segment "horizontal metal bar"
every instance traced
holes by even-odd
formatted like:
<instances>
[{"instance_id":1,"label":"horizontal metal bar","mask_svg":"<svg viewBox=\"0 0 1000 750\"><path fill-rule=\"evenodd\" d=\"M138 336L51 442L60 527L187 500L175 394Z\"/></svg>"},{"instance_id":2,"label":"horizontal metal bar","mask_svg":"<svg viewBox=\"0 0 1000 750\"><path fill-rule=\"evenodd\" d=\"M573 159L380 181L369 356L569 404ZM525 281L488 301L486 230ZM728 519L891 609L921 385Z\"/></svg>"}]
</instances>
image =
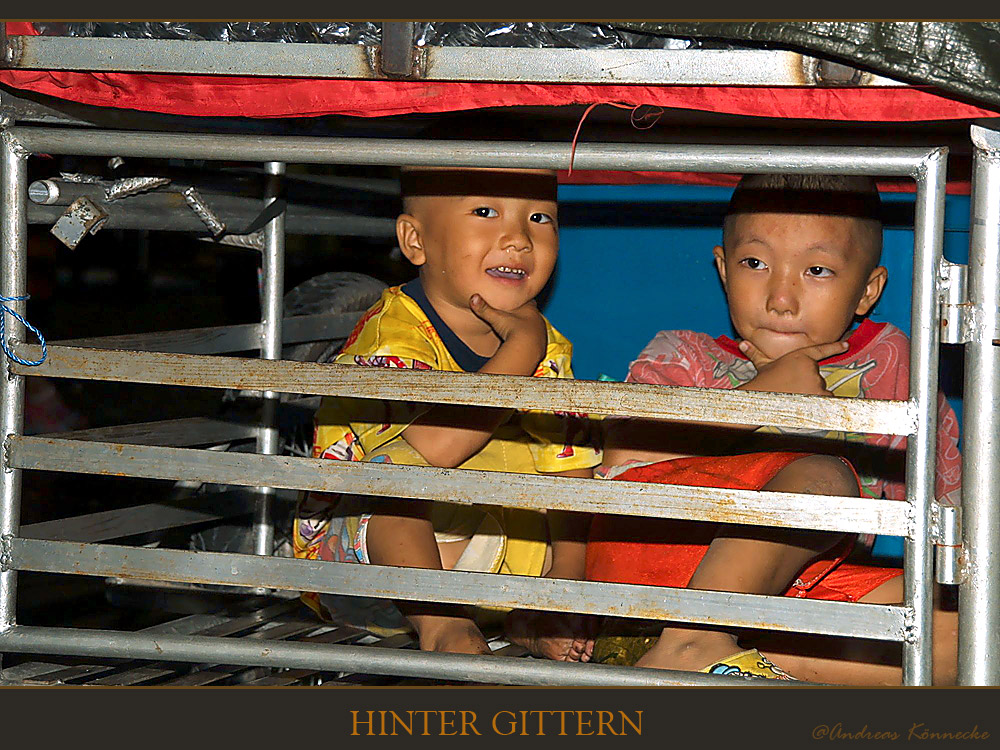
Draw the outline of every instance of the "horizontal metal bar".
<instances>
[{"instance_id":1,"label":"horizontal metal bar","mask_svg":"<svg viewBox=\"0 0 1000 750\"><path fill-rule=\"evenodd\" d=\"M234 585L384 598L611 615L622 617L705 624L720 627L739 627L869 638L896 641L904 639L905 607L901 607L659 587L496 574L402 568L234 554L97 545L12 538L10 555L17 570Z\"/></svg>"},{"instance_id":2,"label":"horizontal metal bar","mask_svg":"<svg viewBox=\"0 0 1000 750\"><path fill-rule=\"evenodd\" d=\"M712 50L521 48L419 47L421 80L643 84L647 85L710 84L745 85L808 85L817 82L808 73L808 57L795 52L779 50ZM50 37L46 36L12 36L13 67L24 69L150 72L367 79L383 78L369 63L375 49L355 44L330 44ZM903 85L891 79L867 75L867 85Z\"/></svg>"},{"instance_id":3,"label":"horizontal metal bar","mask_svg":"<svg viewBox=\"0 0 1000 750\"><path fill-rule=\"evenodd\" d=\"M50 346L56 346L196 354L212 354L260 349L261 335L261 323L252 323L146 333L97 337L50 342ZM347 338L363 311L352 313L323 313L283 318L283 343L290 344L328 339Z\"/></svg>"},{"instance_id":4,"label":"horizontal metal bar","mask_svg":"<svg viewBox=\"0 0 1000 750\"><path fill-rule=\"evenodd\" d=\"M194 634L206 636L238 636L254 630L260 626L278 618L283 617L301 609L301 602L297 600L289 600L274 602L262 606L258 605L251 611L232 617L227 616L217 622L207 624L204 629L191 630L183 624L178 627L179 620L143 629L142 632L156 635L171 634Z\"/></svg>"},{"instance_id":5,"label":"horizontal metal bar","mask_svg":"<svg viewBox=\"0 0 1000 750\"><path fill-rule=\"evenodd\" d=\"M24 123L37 123L47 125L72 125L86 127L95 127L98 123L90 121L86 116L81 116L80 110L86 109L85 106L54 98L43 104L15 95L11 90L3 89L0 93L0 117L8 117L12 121ZM112 118L122 111L112 108L96 107L97 111L107 119L109 112ZM122 127L124 123L105 119L105 126Z\"/></svg>"},{"instance_id":6,"label":"horizontal metal bar","mask_svg":"<svg viewBox=\"0 0 1000 750\"><path fill-rule=\"evenodd\" d=\"M200 662L299 669L312 669L518 685L642 686L671 685L785 687L800 686L804 683L762 679L751 684L742 678L673 671L492 656L479 656L341 645L177 635L154 635L103 630L60 628L18 625L0 634L0 651L20 653L65 654L95 657L115 657L182 662Z\"/></svg>"},{"instance_id":7,"label":"horizontal metal bar","mask_svg":"<svg viewBox=\"0 0 1000 750\"><path fill-rule=\"evenodd\" d=\"M118 668L113 674L89 681L87 685L130 685L149 681L150 679L177 675L177 664L163 661L149 662L140 661L126 669ZM301 633L318 629L315 617L308 620L290 620L281 625L257 631L245 637L256 640L283 640L293 638ZM351 636L345 633L342 640Z\"/></svg>"},{"instance_id":8,"label":"horizontal metal bar","mask_svg":"<svg viewBox=\"0 0 1000 750\"><path fill-rule=\"evenodd\" d=\"M911 434L917 426L912 404L902 401L857 399L741 391L484 374L475 374L222 357L198 357L184 354L114 351L49 345L47 359L39 366L8 365L14 373L21 375L218 388L235 388L333 396L529 409L732 424L755 423L788 427L903 435ZM39 360L42 352L37 345L18 345L15 350L22 359Z\"/></svg>"},{"instance_id":9,"label":"horizontal metal bar","mask_svg":"<svg viewBox=\"0 0 1000 750\"><path fill-rule=\"evenodd\" d=\"M111 671L113 667L105 665L83 665L68 667L63 664L57 664L33 662L28 662L3 669L0 679L0 686L52 685L64 684L71 679L85 678L93 675L97 675Z\"/></svg>"},{"instance_id":10,"label":"horizontal metal bar","mask_svg":"<svg viewBox=\"0 0 1000 750\"><path fill-rule=\"evenodd\" d=\"M486 504L535 509L562 509L599 513L850 532L909 535L908 504L895 500L708 488L481 471L404 466L202 450L44 439L36 437L11 436L7 443L7 465L12 468L199 481L239 485L425 499L462 504Z\"/></svg>"},{"instance_id":11,"label":"horizontal metal bar","mask_svg":"<svg viewBox=\"0 0 1000 750\"><path fill-rule=\"evenodd\" d=\"M429 80L447 80L625 84L648 85L715 85L800 86L817 84L815 76L810 74L810 58L799 53L784 50L632 49L581 50L558 48L519 48L487 49L475 47L428 47L422 78ZM884 77L865 76L866 85L905 85Z\"/></svg>"},{"instance_id":12,"label":"horizontal metal bar","mask_svg":"<svg viewBox=\"0 0 1000 750\"><path fill-rule=\"evenodd\" d=\"M233 422L217 419L195 417L130 424L38 435L36 437L56 439L64 439L128 444L185 447L216 445L256 437L260 426L256 424Z\"/></svg>"},{"instance_id":13,"label":"horizontal metal bar","mask_svg":"<svg viewBox=\"0 0 1000 750\"><path fill-rule=\"evenodd\" d=\"M77 192L102 196L91 201L109 217L100 229L146 229L160 231L179 231L206 234L206 226L184 201L181 193L169 191L133 196L124 201L106 202L103 198L103 189L97 190L84 185ZM337 210L292 204L286 209L286 230L287 234L349 236L395 238L395 220L387 217L357 215ZM260 213L260 202L249 198L205 193L201 196L225 224L231 234L239 234L248 229ZM52 224L67 210L63 204L41 205L30 201L27 205L28 224Z\"/></svg>"},{"instance_id":14,"label":"horizontal metal bar","mask_svg":"<svg viewBox=\"0 0 1000 750\"><path fill-rule=\"evenodd\" d=\"M33 36L10 37L14 53L11 67L26 69L149 72L326 78L374 78L363 46L347 44L320 45L304 43L231 42L174 40L151 40Z\"/></svg>"},{"instance_id":15,"label":"horizontal metal bar","mask_svg":"<svg viewBox=\"0 0 1000 750\"><path fill-rule=\"evenodd\" d=\"M19 534L25 538L80 542L102 542L150 532L229 518L252 512L255 498L252 494L240 489L226 492L214 493L209 496L198 496L105 511L31 524L21 527Z\"/></svg>"},{"instance_id":16,"label":"horizontal metal bar","mask_svg":"<svg viewBox=\"0 0 1000 750\"><path fill-rule=\"evenodd\" d=\"M184 616L148 627L142 628L142 632L151 634L155 633L170 634L196 634L208 635L207 629L234 621L234 616L221 614L211 614L199 613ZM290 612L294 607L289 607Z\"/></svg>"},{"instance_id":17,"label":"horizontal metal bar","mask_svg":"<svg viewBox=\"0 0 1000 750\"><path fill-rule=\"evenodd\" d=\"M264 161L402 166L411 165L469 167L492 167L564 169L569 165L572 143L509 141L438 141L407 139L339 138L259 136L66 129L17 125L5 132L27 152L121 157ZM927 159L938 158L942 149L863 147L708 145L578 143L572 168L579 170L593 169L757 173L780 171L792 173L821 173L916 176Z\"/></svg>"}]
</instances>

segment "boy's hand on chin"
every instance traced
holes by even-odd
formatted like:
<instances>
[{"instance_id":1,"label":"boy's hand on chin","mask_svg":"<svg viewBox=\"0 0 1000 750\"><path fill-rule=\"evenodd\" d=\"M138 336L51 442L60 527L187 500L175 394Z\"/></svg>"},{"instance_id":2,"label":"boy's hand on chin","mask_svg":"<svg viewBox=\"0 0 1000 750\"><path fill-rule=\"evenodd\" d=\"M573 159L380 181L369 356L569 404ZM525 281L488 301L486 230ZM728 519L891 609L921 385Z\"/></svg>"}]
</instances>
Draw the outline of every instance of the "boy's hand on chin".
<instances>
[{"instance_id":1,"label":"boy's hand on chin","mask_svg":"<svg viewBox=\"0 0 1000 750\"><path fill-rule=\"evenodd\" d=\"M827 389L825 381L819 371L819 361L844 352L848 347L847 342L840 341L806 347L788 353L775 359L769 358L750 342L745 340L740 343L739 348L753 363L758 372L756 377L739 388L747 390L829 396L834 395Z\"/></svg>"},{"instance_id":2,"label":"boy's hand on chin","mask_svg":"<svg viewBox=\"0 0 1000 750\"><path fill-rule=\"evenodd\" d=\"M545 321L533 300L510 312L497 309L488 304L479 294L473 294L469 303L471 310L491 327L504 344L508 343L522 347L533 355L537 353L536 364L544 357L547 343L547 334Z\"/></svg>"}]
</instances>

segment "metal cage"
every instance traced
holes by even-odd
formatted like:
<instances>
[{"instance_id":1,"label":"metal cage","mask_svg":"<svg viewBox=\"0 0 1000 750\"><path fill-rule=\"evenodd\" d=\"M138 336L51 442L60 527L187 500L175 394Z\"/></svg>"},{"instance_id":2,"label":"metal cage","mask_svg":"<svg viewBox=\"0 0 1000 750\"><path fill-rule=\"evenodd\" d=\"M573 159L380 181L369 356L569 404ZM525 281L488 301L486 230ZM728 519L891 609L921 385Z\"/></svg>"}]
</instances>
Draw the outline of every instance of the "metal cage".
<instances>
[{"instance_id":1,"label":"metal cage","mask_svg":"<svg viewBox=\"0 0 1000 750\"><path fill-rule=\"evenodd\" d=\"M956 546L957 524L934 504L936 413L942 293L946 290L942 252L946 149L639 145L602 143L578 146L575 169L862 174L911 177L916 183L909 400L873 401L578 381L551 381L505 376L356 368L281 361L284 218L278 214L264 229L265 302L262 324L240 333L245 340L259 334L260 360L214 356L224 345L189 354L98 347L49 345L47 361L35 368L7 361L9 377L0 380L0 430L6 437L0 487L0 651L63 654L303 668L314 667L512 684L747 684L738 680L680 672L384 650L342 645L247 641L207 636L85 630L18 625L15 620L17 570L233 585L255 589L297 590L613 615L722 626L749 625L760 628L902 642L904 683L930 685L934 544ZM22 472L30 469L214 482L262 488L255 510L256 552L270 549L269 493L278 487L472 503L488 497L492 504L905 536L905 602L897 607L588 582L398 568L34 539L18 536ZM271 404L278 392L474 405L559 410L689 421L754 422L785 427L833 429L906 436L906 502L658 485L342 462L277 456L274 423L261 427L256 455L131 443L124 428L115 442L23 436L24 378L34 375L204 387L260 389ZM560 168L570 159L569 144L326 138L124 132L15 126L2 133L0 296L14 299L26 291L26 159L37 153L259 162L277 182L288 162L404 166ZM976 129L977 159L967 308L979 311L963 318L966 345L965 532L969 545L963 587L961 680L971 684L997 684L997 586L987 579L1000 528L988 503L1000 479L992 437L998 428L997 280L1000 249L999 136ZM23 325L8 319L8 333L20 358L38 359L40 347L23 344ZM23 315L24 302L9 303Z\"/></svg>"}]
</instances>

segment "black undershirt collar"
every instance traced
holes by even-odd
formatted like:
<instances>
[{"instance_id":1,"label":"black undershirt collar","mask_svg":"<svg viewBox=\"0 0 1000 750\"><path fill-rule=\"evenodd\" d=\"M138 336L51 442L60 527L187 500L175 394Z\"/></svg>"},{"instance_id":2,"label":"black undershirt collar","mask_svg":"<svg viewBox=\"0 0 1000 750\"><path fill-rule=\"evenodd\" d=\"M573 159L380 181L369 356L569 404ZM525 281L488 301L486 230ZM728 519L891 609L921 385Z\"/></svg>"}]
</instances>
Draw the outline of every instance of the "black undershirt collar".
<instances>
[{"instance_id":1,"label":"black undershirt collar","mask_svg":"<svg viewBox=\"0 0 1000 750\"><path fill-rule=\"evenodd\" d=\"M490 359L477 354L448 327L431 304L424 291L419 278L400 286L401 290L409 296L416 302L437 332L445 346L458 365L466 372L478 372Z\"/></svg>"}]
</instances>

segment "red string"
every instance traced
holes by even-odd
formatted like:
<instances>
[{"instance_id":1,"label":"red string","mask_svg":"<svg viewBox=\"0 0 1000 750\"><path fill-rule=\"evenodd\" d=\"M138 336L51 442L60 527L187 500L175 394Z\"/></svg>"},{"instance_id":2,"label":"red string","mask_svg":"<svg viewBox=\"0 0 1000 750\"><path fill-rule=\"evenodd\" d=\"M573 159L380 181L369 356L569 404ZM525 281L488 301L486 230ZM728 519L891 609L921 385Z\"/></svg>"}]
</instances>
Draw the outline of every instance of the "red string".
<instances>
[{"instance_id":1,"label":"red string","mask_svg":"<svg viewBox=\"0 0 1000 750\"><path fill-rule=\"evenodd\" d=\"M574 134L572 142L570 161L567 176L572 176L573 166L579 135L586 118L594 108L603 104L622 109L630 109L630 123L637 129L643 130L651 128L660 118L663 112L662 108L650 105L636 105L613 102L595 102L588 106L581 116ZM637 113L643 106L649 106L648 111L641 116L637 117Z\"/></svg>"}]
</instances>

